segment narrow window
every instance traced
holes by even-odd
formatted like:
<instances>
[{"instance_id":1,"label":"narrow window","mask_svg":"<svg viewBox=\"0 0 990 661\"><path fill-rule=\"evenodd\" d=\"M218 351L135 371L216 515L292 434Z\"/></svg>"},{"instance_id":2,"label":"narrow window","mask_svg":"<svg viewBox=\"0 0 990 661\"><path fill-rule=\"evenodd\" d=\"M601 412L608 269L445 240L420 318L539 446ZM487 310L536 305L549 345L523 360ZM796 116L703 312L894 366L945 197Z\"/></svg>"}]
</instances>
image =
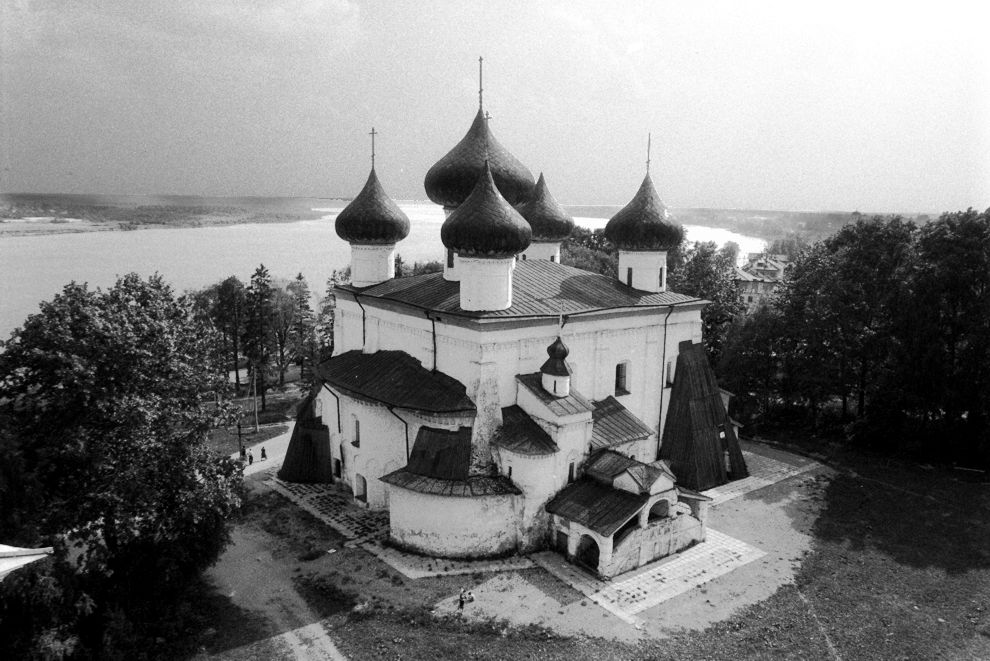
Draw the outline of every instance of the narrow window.
<instances>
[{"instance_id":1,"label":"narrow window","mask_svg":"<svg viewBox=\"0 0 990 661\"><path fill-rule=\"evenodd\" d=\"M523 253L522 258L523 261L527 261L527 255Z\"/></svg>"},{"instance_id":2,"label":"narrow window","mask_svg":"<svg viewBox=\"0 0 990 661\"><path fill-rule=\"evenodd\" d=\"M454 264L454 254L452 249L447 249L447 268L453 268Z\"/></svg>"},{"instance_id":3,"label":"narrow window","mask_svg":"<svg viewBox=\"0 0 990 661\"><path fill-rule=\"evenodd\" d=\"M552 383L553 383L553 392L556 393L557 391L557 382L555 378Z\"/></svg>"},{"instance_id":4,"label":"narrow window","mask_svg":"<svg viewBox=\"0 0 990 661\"><path fill-rule=\"evenodd\" d=\"M631 287L632 285L633 270L632 267L627 267L626 280L626 284Z\"/></svg>"},{"instance_id":5,"label":"narrow window","mask_svg":"<svg viewBox=\"0 0 990 661\"><path fill-rule=\"evenodd\" d=\"M342 463L340 459L333 459L333 471L334 477L340 478L342 473L341 469Z\"/></svg>"},{"instance_id":6,"label":"narrow window","mask_svg":"<svg viewBox=\"0 0 990 661\"><path fill-rule=\"evenodd\" d=\"M507 476L510 478L512 477L512 467L510 466L508 466Z\"/></svg>"},{"instance_id":7,"label":"narrow window","mask_svg":"<svg viewBox=\"0 0 990 661\"><path fill-rule=\"evenodd\" d=\"M360 422L356 417L354 420L354 434L353 445L356 447L360 447Z\"/></svg>"},{"instance_id":8,"label":"narrow window","mask_svg":"<svg viewBox=\"0 0 990 661\"><path fill-rule=\"evenodd\" d=\"M570 462L568 470L568 483L573 483L575 475L575 462Z\"/></svg>"},{"instance_id":9,"label":"narrow window","mask_svg":"<svg viewBox=\"0 0 990 661\"><path fill-rule=\"evenodd\" d=\"M552 262L556 262L556 255L551 255L550 260Z\"/></svg>"},{"instance_id":10,"label":"narrow window","mask_svg":"<svg viewBox=\"0 0 990 661\"><path fill-rule=\"evenodd\" d=\"M674 371L673 360L668 360L666 368L667 374L666 383L667 387L672 387L674 380Z\"/></svg>"},{"instance_id":11,"label":"narrow window","mask_svg":"<svg viewBox=\"0 0 990 661\"><path fill-rule=\"evenodd\" d=\"M624 362L616 365L615 372L615 395L618 396L629 394L627 379L627 367L628 363Z\"/></svg>"}]
</instances>

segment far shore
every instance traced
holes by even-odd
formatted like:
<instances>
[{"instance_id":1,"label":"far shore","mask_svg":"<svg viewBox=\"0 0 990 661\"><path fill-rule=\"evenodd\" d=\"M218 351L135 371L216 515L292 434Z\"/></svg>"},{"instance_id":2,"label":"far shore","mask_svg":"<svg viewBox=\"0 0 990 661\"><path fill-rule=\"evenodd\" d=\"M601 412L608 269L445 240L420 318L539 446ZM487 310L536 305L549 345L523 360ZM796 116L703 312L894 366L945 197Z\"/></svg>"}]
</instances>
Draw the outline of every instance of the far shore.
<instances>
[{"instance_id":1,"label":"far shore","mask_svg":"<svg viewBox=\"0 0 990 661\"><path fill-rule=\"evenodd\" d=\"M112 219L108 220L87 218L75 219L70 222L56 216L46 220L35 217L29 219L0 217L0 238L113 231L131 231L149 229L168 229L225 226L247 224L278 223L289 223L310 220L317 220L326 216L324 212L314 212L310 214L280 214L276 215L252 214L247 212L243 215L209 215L172 218L160 221L146 220L140 222Z\"/></svg>"}]
</instances>

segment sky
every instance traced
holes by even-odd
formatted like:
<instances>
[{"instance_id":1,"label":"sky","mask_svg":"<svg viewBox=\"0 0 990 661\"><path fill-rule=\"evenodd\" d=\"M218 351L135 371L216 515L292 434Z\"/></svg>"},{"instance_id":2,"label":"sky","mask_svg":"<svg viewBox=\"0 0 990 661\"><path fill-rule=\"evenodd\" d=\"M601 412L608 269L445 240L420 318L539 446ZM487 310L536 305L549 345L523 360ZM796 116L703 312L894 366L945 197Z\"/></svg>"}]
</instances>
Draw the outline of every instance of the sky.
<instances>
[{"instance_id":1,"label":"sky","mask_svg":"<svg viewBox=\"0 0 990 661\"><path fill-rule=\"evenodd\" d=\"M425 199L423 176L467 131L478 105L478 56L484 56L484 103L496 138L536 174L544 171L551 191L564 204L623 204L633 196L645 172L648 134L652 134L651 173L666 204L677 207L932 213L990 206L990 54L984 34L990 13L980 2L640 2L404 0L0 0L0 192L346 197L358 193L370 170L370 128L376 128L376 171L392 198Z\"/></svg>"}]
</instances>

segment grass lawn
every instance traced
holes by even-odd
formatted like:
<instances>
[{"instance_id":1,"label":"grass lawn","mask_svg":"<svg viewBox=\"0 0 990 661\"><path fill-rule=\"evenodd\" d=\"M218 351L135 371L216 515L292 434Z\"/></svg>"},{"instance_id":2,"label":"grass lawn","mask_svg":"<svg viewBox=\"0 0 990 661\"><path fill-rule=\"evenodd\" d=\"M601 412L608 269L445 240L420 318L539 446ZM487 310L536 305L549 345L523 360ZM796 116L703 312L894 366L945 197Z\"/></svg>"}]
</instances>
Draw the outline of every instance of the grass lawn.
<instances>
[{"instance_id":1,"label":"grass lawn","mask_svg":"<svg viewBox=\"0 0 990 661\"><path fill-rule=\"evenodd\" d=\"M965 481L949 470L928 470L853 453L844 453L832 462L838 473L824 487L824 506L812 531L813 543L798 572L795 584L786 585L765 601L745 609L701 632L670 632L670 637L634 644L583 636L567 637L539 627L512 627L499 622L469 622L429 614L435 603L456 593L460 587L488 580L490 574L409 580L361 549L343 547L341 538L325 525L274 493L253 495L239 524L268 537L274 553L291 566L294 587L321 618L341 651L351 659L670 659L990 659L990 486ZM536 569L519 573L539 586L556 581ZM227 645L208 644L211 652Z\"/></svg>"},{"instance_id":2,"label":"grass lawn","mask_svg":"<svg viewBox=\"0 0 990 661\"><path fill-rule=\"evenodd\" d=\"M216 452L222 455L228 455L239 451L240 445L236 428L232 429L221 428L212 431L209 436L208 443ZM256 433L253 426L242 425L241 441L245 447L260 443L285 433L288 429L288 424L276 424L263 427Z\"/></svg>"}]
</instances>

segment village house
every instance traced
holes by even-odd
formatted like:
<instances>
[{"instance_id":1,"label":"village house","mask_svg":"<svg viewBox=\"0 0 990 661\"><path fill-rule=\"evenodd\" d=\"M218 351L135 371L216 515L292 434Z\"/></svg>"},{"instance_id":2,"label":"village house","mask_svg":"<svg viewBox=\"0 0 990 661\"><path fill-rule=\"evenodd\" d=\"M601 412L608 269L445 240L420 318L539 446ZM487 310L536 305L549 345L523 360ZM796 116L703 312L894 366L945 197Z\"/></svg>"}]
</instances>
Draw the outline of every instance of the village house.
<instances>
[{"instance_id":1,"label":"village house","mask_svg":"<svg viewBox=\"0 0 990 661\"><path fill-rule=\"evenodd\" d=\"M742 267L736 267L734 279L739 289L740 300L746 307L746 314L751 313L768 301L784 278L785 270L789 261L786 254L749 253L746 265Z\"/></svg>"},{"instance_id":2,"label":"village house","mask_svg":"<svg viewBox=\"0 0 990 661\"><path fill-rule=\"evenodd\" d=\"M666 253L680 242L683 229L671 219L648 172L630 203L612 218L604 232L619 249L619 279L561 265L560 247L574 223L551 194L542 173L536 182L529 170L495 140L481 105L466 136L425 174L426 194L446 212L440 238L446 250L443 272L394 278L395 247L409 232L409 219L385 193L373 168L364 189L336 218L336 232L351 245L351 283L335 287L334 356L317 367L318 383L302 409L279 477L289 481L339 483L361 506L389 511L391 544L408 550L437 557L478 558L555 548L599 575L611 577L704 540L708 499L700 491L747 474L734 430L701 345L701 311L707 301L668 291Z\"/></svg>"}]
</instances>

